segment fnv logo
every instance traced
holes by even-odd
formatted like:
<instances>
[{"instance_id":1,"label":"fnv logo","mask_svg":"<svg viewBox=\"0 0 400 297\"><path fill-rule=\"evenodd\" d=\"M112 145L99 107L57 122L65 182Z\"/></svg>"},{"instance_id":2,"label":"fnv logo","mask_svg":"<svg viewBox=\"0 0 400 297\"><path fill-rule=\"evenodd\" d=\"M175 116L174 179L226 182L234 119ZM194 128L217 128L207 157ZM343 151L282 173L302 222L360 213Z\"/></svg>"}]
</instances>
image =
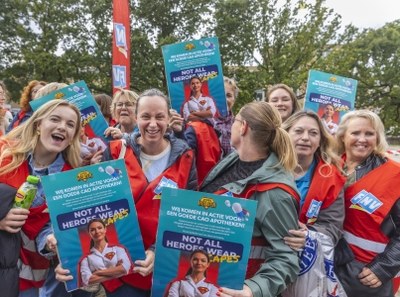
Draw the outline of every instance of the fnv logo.
<instances>
[{"instance_id":1,"label":"fnv logo","mask_svg":"<svg viewBox=\"0 0 400 297\"><path fill-rule=\"evenodd\" d=\"M383 203L376 197L371 193L368 192L364 190L362 190L351 199L352 204L349 208L357 209L368 213L371 214L376 211L379 207L381 207Z\"/></svg>"},{"instance_id":2,"label":"fnv logo","mask_svg":"<svg viewBox=\"0 0 400 297\"><path fill-rule=\"evenodd\" d=\"M113 80L113 86L116 88L126 88L126 66L114 65L112 66Z\"/></svg>"},{"instance_id":3,"label":"fnv logo","mask_svg":"<svg viewBox=\"0 0 400 297\"><path fill-rule=\"evenodd\" d=\"M313 239L308 236L307 235L305 247L300 256L300 269L299 276L304 274L308 272L313 266L317 258L317 253L318 243L316 239Z\"/></svg>"},{"instance_id":4,"label":"fnv logo","mask_svg":"<svg viewBox=\"0 0 400 297\"><path fill-rule=\"evenodd\" d=\"M307 219L308 217L307 223L314 223L317 219L322 203L322 201L318 201L314 199L311 202L306 214Z\"/></svg>"}]
</instances>

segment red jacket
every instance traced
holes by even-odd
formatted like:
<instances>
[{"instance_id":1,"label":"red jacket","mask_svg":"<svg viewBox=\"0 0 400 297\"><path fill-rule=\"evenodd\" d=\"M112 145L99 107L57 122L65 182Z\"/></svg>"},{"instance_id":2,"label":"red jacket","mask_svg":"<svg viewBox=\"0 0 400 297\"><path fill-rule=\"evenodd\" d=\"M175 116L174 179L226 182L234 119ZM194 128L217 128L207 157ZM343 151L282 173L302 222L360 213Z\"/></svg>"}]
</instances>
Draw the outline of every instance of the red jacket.
<instances>
[{"instance_id":1,"label":"red jacket","mask_svg":"<svg viewBox=\"0 0 400 297\"><path fill-rule=\"evenodd\" d=\"M186 124L193 128L196 138L196 165L198 177L198 184L200 185L210 170L217 164L220 159L222 155L222 151L218 136L215 130L211 125L201 121L193 121Z\"/></svg>"},{"instance_id":2,"label":"red jacket","mask_svg":"<svg viewBox=\"0 0 400 297\"><path fill-rule=\"evenodd\" d=\"M382 232L381 227L382 222L389 213L395 203L400 196L400 187L396 186L399 181L400 171L400 164L390 160L370 172L345 190L345 208L346 214L344 224L344 237L349 244L355 256L356 260L366 263L371 262L376 255L383 252L390 238Z\"/></svg>"}]
</instances>

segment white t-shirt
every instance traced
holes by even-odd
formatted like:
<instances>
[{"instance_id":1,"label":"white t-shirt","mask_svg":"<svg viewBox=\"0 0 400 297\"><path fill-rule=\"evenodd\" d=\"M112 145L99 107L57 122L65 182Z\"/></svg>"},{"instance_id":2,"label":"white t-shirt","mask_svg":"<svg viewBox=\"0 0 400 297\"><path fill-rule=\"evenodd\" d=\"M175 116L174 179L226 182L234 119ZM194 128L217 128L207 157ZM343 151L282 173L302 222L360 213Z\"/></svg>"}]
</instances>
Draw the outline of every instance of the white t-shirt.
<instances>
[{"instance_id":1,"label":"white t-shirt","mask_svg":"<svg viewBox=\"0 0 400 297\"><path fill-rule=\"evenodd\" d=\"M167 168L169 157L170 157L171 147L170 143L169 142L167 147L164 151L157 155L149 155L142 152L140 152L140 160L142 164L142 169L148 181L151 182L157 177Z\"/></svg>"}]
</instances>

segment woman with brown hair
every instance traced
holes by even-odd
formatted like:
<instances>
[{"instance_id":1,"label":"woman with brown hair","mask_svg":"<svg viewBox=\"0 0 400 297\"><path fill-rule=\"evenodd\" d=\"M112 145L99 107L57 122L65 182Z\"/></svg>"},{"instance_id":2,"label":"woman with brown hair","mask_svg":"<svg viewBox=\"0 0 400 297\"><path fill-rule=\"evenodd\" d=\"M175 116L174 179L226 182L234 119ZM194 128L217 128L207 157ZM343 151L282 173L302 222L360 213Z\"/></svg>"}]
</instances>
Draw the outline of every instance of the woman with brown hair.
<instances>
[{"instance_id":1,"label":"woman with brown hair","mask_svg":"<svg viewBox=\"0 0 400 297\"><path fill-rule=\"evenodd\" d=\"M285 122L287 118L293 114L297 111L301 109L301 108L298 102L297 97L293 90L286 84L280 83L272 86L268 88L266 101L277 109L282 118L282 122Z\"/></svg>"},{"instance_id":2,"label":"woman with brown hair","mask_svg":"<svg viewBox=\"0 0 400 297\"><path fill-rule=\"evenodd\" d=\"M185 278L181 280L177 280L172 283L168 291L168 297L194 297L198 296L207 297L217 297L218 288L213 284L206 279L207 268L208 269L210 265L210 260L209 256L207 252L203 250L196 250L191 253L190 258L190 267L186 274Z\"/></svg>"}]
</instances>

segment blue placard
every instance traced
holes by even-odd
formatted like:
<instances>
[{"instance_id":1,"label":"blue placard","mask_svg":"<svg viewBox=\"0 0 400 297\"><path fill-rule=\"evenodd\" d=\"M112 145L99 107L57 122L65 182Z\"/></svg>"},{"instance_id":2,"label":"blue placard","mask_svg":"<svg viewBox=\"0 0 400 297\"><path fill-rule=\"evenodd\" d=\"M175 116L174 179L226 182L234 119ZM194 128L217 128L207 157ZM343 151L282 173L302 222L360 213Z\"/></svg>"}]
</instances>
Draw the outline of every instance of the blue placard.
<instances>
[{"instance_id":1,"label":"blue placard","mask_svg":"<svg viewBox=\"0 0 400 297\"><path fill-rule=\"evenodd\" d=\"M184 103L189 100L190 96L185 89L189 88L189 83L191 78L197 76L203 81L203 86L202 93L206 96L212 98L220 115L227 116L227 107L224 86L223 75L219 47L218 38L214 37L206 38L168 45L162 47L166 75L169 94L171 100L172 108L182 113Z\"/></svg>"},{"instance_id":2,"label":"blue placard","mask_svg":"<svg viewBox=\"0 0 400 297\"><path fill-rule=\"evenodd\" d=\"M337 75L314 70L310 70L309 73L305 98L304 109L312 110L319 114L321 118L323 118L325 105L332 105L334 109L333 120L333 124L338 125L342 116L347 112L351 110L354 110L355 104L356 93L358 81L353 79Z\"/></svg>"},{"instance_id":3,"label":"blue placard","mask_svg":"<svg viewBox=\"0 0 400 297\"><path fill-rule=\"evenodd\" d=\"M88 224L92 219L98 218L103 220L107 226L108 247L116 246L124 249L130 260L131 266L128 272L132 273L133 261L140 259L145 259L145 253L134 202L124 161L120 160L114 160L46 176L41 177L52 224L58 244L58 255L63 268L69 269L74 279L65 283L68 291L76 289L83 284L80 267L83 259L91 253L89 245L90 237L87 230Z\"/></svg>"},{"instance_id":4,"label":"blue placard","mask_svg":"<svg viewBox=\"0 0 400 297\"><path fill-rule=\"evenodd\" d=\"M106 143L111 139L104 137L104 131L108 128L108 124L100 110L93 96L84 81L80 81L70 85L61 89L54 91L47 95L29 102L30 105L33 111L37 110L41 106L48 101L56 99L63 99L69 101L78 107L81 113L82 123L86 128L86 132L90 132L89 138L97 137Z\"/></svg>"},{"instance_id":5,"label":"blue placard","mask_svg":"<svg viewBox=\"0 0 400 297\"><path fill-rule=\"evenodd\" d=\"M252 234L257 205L257 201L238 198L171 188L163 188L161 198L159 225L157 234L155 266L153 279L152 296L157 297L166 296L171 285L176 281L184 278L190 266L190 254L197 250L203 250L209 255L211 263L206 272L207 281L218 287L222 286L237 289L242 289L250 250Z\"/></svg>"}]
</instances>

